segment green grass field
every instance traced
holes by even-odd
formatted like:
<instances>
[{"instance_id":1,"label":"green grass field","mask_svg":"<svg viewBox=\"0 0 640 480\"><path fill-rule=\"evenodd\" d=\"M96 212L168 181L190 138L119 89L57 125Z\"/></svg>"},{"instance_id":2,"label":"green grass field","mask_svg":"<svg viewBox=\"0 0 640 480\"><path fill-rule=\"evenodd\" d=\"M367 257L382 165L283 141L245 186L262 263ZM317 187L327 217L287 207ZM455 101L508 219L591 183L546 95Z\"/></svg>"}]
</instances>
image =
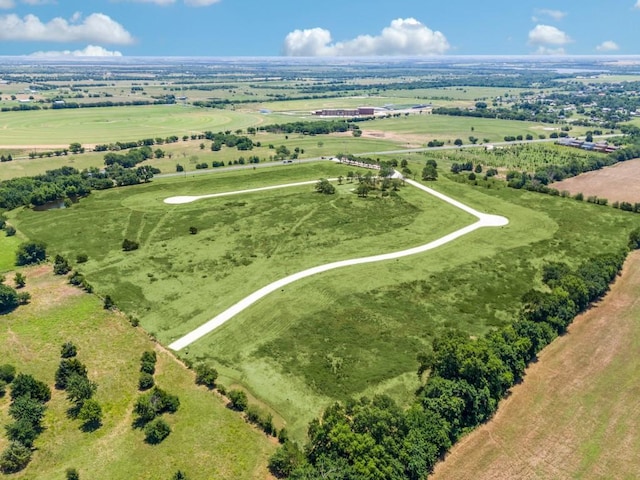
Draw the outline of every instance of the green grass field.
<instances>
[{"instance_id":1,"label":"green grass field","mask_svg":"<svg viewBox=\"0 0 640 480\"><path fill-rule=\"evenodd\" d=\"M234 320L181 352L187 359L211 361L222 373L224 383L242 385L281 417L296 437L302 440L307 423L332 399L373 392L389 392L400 401L408 400L415 385L416 357L443 328L458 327L476 336L514 319L521 295L538 282L538 269L546 259L565 260L574 264L595 253L616 248L625 243L628 231L640 222L633 214L575 201L508 189L473 188L441 178L434 187L480 210L507 216L512 222L505 228L481 230L432 252L400 260L333 271L295 283L242 312ZM45 212L22 211L12 214L17 227L26 236L47 241L51 251L73 259L77 253L87 253L91 260L80 268L99 292L110 294L126 313L139 317L144 327L164 343L175 340L243 297L274 280L303 269L330 261L386 252L422 244L470 223L472 218L413 189L404 187L397 198L359 200L345 183L331 198L317 195L308 187L207 200L169 208L161 200L172 195L209 193L346 174L346 167L319 163L282 168L157 181L147 185L95 193L70 209ZM127 254L119 250L123 237L140 241L141 249ZM198 227L198 235L189 235L189 226Z\"/></svg>"},{"instance_id":2,"label":"green grass field","mask_svg":"<svg viewBox=\"0 0 640 480\"><path fill-rule=\"evenodd\" d=\"M18 246L21 241L19 237L15 236L7 237L3 231L0 231L0 274L5 271L12 270L15 264L15 255Z\"/></svg>"},{"instance_id":3,"label":"green grass field","mask_svg":"<svg viewBox=\"0 0 640 480\"><path fill-rule=\"evenodd\" d=\"M249 126L256 126L265 121L266 117L256 114L239 113L229 110L219 110L201 109L176 105L163 106L114 107L13 112L3 112L0 116L0 129L2 129L2 145L67 145L72 142L89 143L106 143L118 141L127 141L175 135L181 136L185 134L198 133L209 130L214 131L243 129Z\"/></svg>"},{"instance_id":4,"label":"green grass field","mask_svg":"<svg viewBox=\"0 0 640 480\"><path fill-rule=\"evenodd\" d=\"M194 383L194 376L164 350L156 346L142 330L131 327L125 317L104 310L99 299L67 285L63 277L53 277L50 265L23 270L27 278L26 290L32 294L32 303L0 317L0 349L3 363L10 363L50 385L53 393L44 422L45 430L37 439L32 461L24 471L10 478L41 480L62 479L67 468L77 468L81 477L105 480L129 478L154 480L168 478L178 469L185 471L191 479L266 479L266 459L275 446L264 435L248 425L238 414L226 408L221 398ZM158 356L155 378L158 385L180 397L181 407L174 415L164 415L173 431L164 442L156 446L145 444L143 431L132 428L132 408L138 395L137 384L141 352L155 348ZM82 433L78 421L69 419L66 414L69 404L63 392L53 389L54 374L60 359L60 346L67 341L73 341L78 347L78 358L87 365L90 379L99 383L96 398L102 406L104 415L103 426L92 433ZM9 394L0 400L0 424L7 424L10 420L7 414ZM0 436L0 449L4 451L7 441L4 435Z\"/></svg>"}]
</instances>

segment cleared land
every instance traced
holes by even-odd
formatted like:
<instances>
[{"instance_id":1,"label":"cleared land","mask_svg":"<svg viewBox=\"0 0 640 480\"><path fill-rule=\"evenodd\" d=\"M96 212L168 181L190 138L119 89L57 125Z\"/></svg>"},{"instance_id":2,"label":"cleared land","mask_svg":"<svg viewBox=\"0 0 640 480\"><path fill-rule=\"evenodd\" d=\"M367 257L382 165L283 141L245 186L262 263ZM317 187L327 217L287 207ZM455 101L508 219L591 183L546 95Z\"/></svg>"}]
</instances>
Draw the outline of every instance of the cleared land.
<instances>
[{"instance_id":1,"label":"cleared land","mask_svg":"<svg viewBox=\"0 0 640 480\"><path fill-rule=\"evenodd\" d=\"M607 199L611 202L617 201L621 202L624 201L632 203L640 202L640 182L637 181L640 176L640 159L634 159L595 171L589 172L552 184L551 186L561 191L565 190L573 194L582 192L585 197L594 196Z\"/></svg>"},{"instance_id":2,"label":"cleared land","mask_svg":"<svg viewBox=\"0 0 640 480\"><path fill-rule=\"evenodd\" d=\"M33 459L27 469L11 478L47 480L64 477L65 468L77 468L82 478L95 478L103 480L130 478L153 480L167 478L178 469L185 471L191 479L267 479L266 460L276 446L262 434L244 422L240 415L226 408L221 398L194 383L194 376L170 354L149 339L145 333L130 326L125 317L104 310L99 299L67 284L65 277L53 276L50 265L23 270L27 278L26 290L32 294L31 303L5 315L0 315L0 347L2 362L16 365L20 371L31 374L50 385L53 393L44 422L45 430L36 441ZM158 356L155 378L158 385L180 397L181 405L177 413L164 416L174 430L165 441L156 446L145 444L143 431L132 429L132 409L138 394L137 385L141 352L154 349ZM53 389L54 375L60 359L60 346L67 341L73 341L78 346L78 358L88 366L89 378L99 383L96 398L103 407L104 425L93 433L83 433L79 428L79 422L68 418L66 412L69 407L64 392ZM10 422L7 413L9 395L0 400L0 425ZM1 434L0 449L4 449L8 440Z\"/></svg>"},{"instance_id":3,"label":"cleared land","mask_svg":"<svg viewBox=\"0 0 640 480\"><path fill-rule=\"evenodd\" d=\"M640 347L640 252L634 252L627 261L623 273L605 299L588 312L576 319L566 335L556 340L541 353L539 361L528 369L523 383L515 387L510 397L502 403L494 419L462 440L438 467L431 478L435 480L455 478L460 480L497 479L633 479L637 477L640 460L640 421L638 414L640 407L637 379L640 362L637 352Z\"/></svg>"},{"instance_id":4,"label":"cleared land","mask_svg":"<svg viewBox=\"0 0 640 480\"><path fill-rule=\"evenodd\" d=\"M520 296L538 282L539 266L546 260L565 260L575 265L592 254L616 249L626 241L628 231L640 223L638 216L610 208L495 186L488 189L455 183L443 176L433 186L438 190L479 210L508 217L511 223L501 229L484 229L421 256L333 271L297 282L267 297L181 353L187 359L208 361L221 371L223 384L240 384L271 407L277 419L283 419L294 438L303 439L308 421L333 399L376 392L388 393L404 404L417 386L416 357L443 328L456 327L475 335L509 322L517 312ZM402 188L397 197L360 199L351 191L353 184L342 185L335 196L320 196L307 187L237 198L221 198L167 208L161 200L174 195L195 195L347 174L349 169L329 162L207 176L155 181L149 185L98 192L67 210L36 212L25 210L11 213L18 229L31 238L47 241L51 253L61 253L72 261L77 253L88 253L90 261L80 267L100 293L110 294L126 313L139 317L144 327L168 344L266 284L300 270L328 262L414 247L469 224L472 217L410 188ZM142 247L133 253L120 250L123 237L139 241ZM198 228L197 235L189 235L189 226Z\"/></svg>"}]
</instances>

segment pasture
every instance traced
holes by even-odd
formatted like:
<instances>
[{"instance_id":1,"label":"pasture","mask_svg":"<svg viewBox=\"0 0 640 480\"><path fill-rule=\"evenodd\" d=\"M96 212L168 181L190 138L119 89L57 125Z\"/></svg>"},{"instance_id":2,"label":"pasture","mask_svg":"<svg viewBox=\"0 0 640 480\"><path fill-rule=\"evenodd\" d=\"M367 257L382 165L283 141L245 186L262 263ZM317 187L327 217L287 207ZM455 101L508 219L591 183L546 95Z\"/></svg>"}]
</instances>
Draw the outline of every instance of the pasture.
<instances>
[{"instance_id":1,"label":"pasture","mask_svg":"<svg viewBox=\"0 0 640 480\"><path fill-rule=\"evenodd\" d=\"M481 230L432 252L398 260L337 270L301 281L263 299L230 322L179 353L186 358L211 362L222 372L223 383L243 385L256 398L268 404L298 440L303 438L307 423L332 399L374 392L387 393L404 403L417 385L415 355L429 348L430 340L444 328L458 327L476 336L511 321L518 311L520 295L539 282L539 268L545 260L565 260L574 265L596 252L614 250L625 243L628 231L640 223L638 216L613 209L501 187L486 189L457 184L443 176L433 185L446 194L484 212L507 216L511 223L501 229ZM274 280L303 269L336 260L388 252L422 244L473 222L469 215L404 186L396 197L361 199L350 191L354 186L345 182L334 196L322 196L305 187L200 201L171 207L161 203L168 196L205 194L347 174L348 168L327 162L253 171L229 172L211 176L158 180L151 184L95 193L69 209L48 212L12 211L13 221L26 237L47 241L51 253L60 253L73 260L77 253L87 253L90 261L79 268L100 293L111 295L123 311L140 319L146 330L166 344L187 333L243 297ZM140 242L141 249L125 254L120 247L124 237ZM191 225L199 230L194 236L188 232Z\"/></svg>"},{"instance_id":2,"label":"pasture","mask_svg":"<svg viewBox=\"0 0 640 480\"><path fill-rule=\"evenodd\" d=\"M179 105L162 105L157 106L113 107L74 109L4 112L0 113L0 129L2 129L2 145L50 145L66 147L73 142L88 144L138 140L142 138L200 133L206 131L236 130L258 125L265 121L265 117L258 114L239 113L229 110L211 110Z\"/></svg>"},{"instance_id":3,"label":"pasture","mask_svg":"<svg viewBox=\"0 0 640 480\"><path fill-rule=\"evenodd\" d=\"M462 440L436 468L432 480L456 479L469 480L570 478L584 480L608 478L635 479L640 461L640 441L638 416L633 414L638 405L636 377L640 362L636 353L640 346L639 307L637 299L640 294L640 252L635 252L628 258L621 277L614 284L610 293L595 308L576 318L566 335L556 340L541 353L539 361L529 367L523 383L514 387L513 392L501 405L495 417Z\"/></svg>"},{"instance_id":4,"label":"pasture","mask_svg":"<svg viewBox=\"0 0 640 480\"><path fill-rule=\"evenodd\" d=\"M124 316L104 310L99 299L67 284L65 277L54 276L50 264L21 270L27 277L26 290L32 294L32 303L0 317L0 350L3 356L2 363L10 363L50 385L53 393L44 422L45 431L37 438L33 460L25 470L10 477L20 479L45 480L63 478L68 467L77 468L81 478L119 479L130 478L153 480L167 478L180 468L194 480L223 479L234 480L240 478L261 480L266 478L266 460L275 447L264 435L248 425L238 414L226 408L222 399L205 388L196 386L193 374L161 347L153 342L141 329L133 328ZM146 350L155 350L158 357L155 376L156 382L164 389L179 396L181 407L174 415L164 415L173 431L163 443L153 446L145 443L143 431L132 428L134 402L140 394L137 387L141 353ZM90 379L99 383L96 397L104 412L103 426L87 434L79 429L79 421L68 418L67 413L70 404L63 391L53 389L54 375L60 360L60 345L71 340L78 348L78 358L87 365ZM0 398L0 423L4 425L10 422L7 412L10 397ZM3 434L0 438L0 449L4 450L8 441Z\"/></svg>"}]
</instances>

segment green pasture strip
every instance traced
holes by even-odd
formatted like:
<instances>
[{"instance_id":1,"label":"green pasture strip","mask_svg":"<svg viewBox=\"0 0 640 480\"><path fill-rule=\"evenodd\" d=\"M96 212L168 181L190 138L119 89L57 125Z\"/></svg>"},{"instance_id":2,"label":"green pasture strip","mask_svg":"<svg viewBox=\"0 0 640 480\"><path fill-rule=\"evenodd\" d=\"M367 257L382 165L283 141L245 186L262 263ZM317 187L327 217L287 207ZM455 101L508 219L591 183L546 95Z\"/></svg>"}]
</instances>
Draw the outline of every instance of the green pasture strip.
<instances>
[{"instance_id":1,"label":"green pasture strip","mask_svg":"<svg viewBox=\"0 0 640 480\"><path fill-rule=\"evenodd\" d=\"M213 131L244 129L249 126L256 126L265 121L264 117L257 114L240 113L229 110L199 109L194 107L178 105L163 105L157 106L115 107L8 112L0 112L1 145L67 145L72 142L89 143L106 143L176 135L180 137L185 134Z\"/></svg>"},{"instance_id":2,"label":"green pasture strip","mask_svg":"<svg viewBox=\"0 0 640 480\"><path fill-rule=\"evenodd\" d=\"M150 479L166 478L178 469L186 471L191 479L211 479L263 478L267 454L274 448L263 435L247 425L238 414L225 408L221 400L205 389L194 385L193 375L164 352L158 351L155 382L168 392L179 395L181 405L177 413L165 416L173 431L162 444L155 446L145 444L143 431L132 429L132 409L138 394L139 359L142 351L154 349L154 345L142 331L132 328L122 316L104 311L97 298L85 294L59 299L56 303L44 306L38 303L35 292L33 304L0 317L0 348L3 353L3 362L15 365L19 371L32 374L52 387L53 393L44 422L45 430L37 439L33 459L27 468L12 478L45 480L64 477L66 468L74 467L80 472L81 477L119 480L123 478ZM71 340L78 348L78 358L87 365L90 379L98 383L96 398L103 408L103 426L91 433L83 433L79 428L79 421L67 418L68 403L64 393L53 389L54 375L59 362L60 345ZM7 407L10 401L8 394L0 402L0 423L8 424ZM27 270L27 290L32 278ZM6 439L1 438L0 448L6 447Z\"/></svg>"}]
</instances>

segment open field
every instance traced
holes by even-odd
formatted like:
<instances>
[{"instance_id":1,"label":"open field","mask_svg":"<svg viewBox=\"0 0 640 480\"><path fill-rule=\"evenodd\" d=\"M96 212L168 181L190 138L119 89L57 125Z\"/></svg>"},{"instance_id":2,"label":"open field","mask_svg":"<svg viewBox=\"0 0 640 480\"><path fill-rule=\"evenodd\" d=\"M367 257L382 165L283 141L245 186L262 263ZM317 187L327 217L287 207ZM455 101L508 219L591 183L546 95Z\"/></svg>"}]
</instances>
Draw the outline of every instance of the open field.
<instances>
[{"instance_id":1,"label":"open field","mask_svg":"<svg viewBox=\"0 0 640 480\"><path fill-rule=\"evenodd\" d=\"M187 358L209 360L223 373L223 384L240 383L282 417L297 439L303 438L306 425L332 399L373 391L390 393L403 403L413 387L408 375L416 369L415 358L441 329L456 326L475 335L511 321L518 308L520 296L538 281L538 268L547 259L564 259L574 264L594 253L617 248L640 219L632 214L575 201L508 189L476 189L441 178L434 187L479 210L508 217L511 224L495 231L479 231L428 254L374 265L363 265L306 279L266 298L181 353ZM323 197L304 187L243 197L213 199L169 208L161 202L168 196L204 194L346 174L347 167L321 163L255 171L221 173L213 176L155 181L148 185L94 193L70 209L44 212L23 210L12 214L19 230L30 238L46 240L52 253L60 253L73 260L77 253L88 253L90 260L81 269L100 293L110 294L124 311L139 318L146 329L168 344L251 292L285 275L330 261L387 252L422 244L472 222L465 215L405 186L397 197L357 199L348 183L339 188L337 196ZM139 241L142 249L124 254L119 247L124 237ZM198 227L198 235L188 235L189 226Z\"/></svg>"},{"instance_id":2,"label":"open field","mask_svg":"<svg viewBox=\"0 0 640 480\"><path fill-rule=\"evenodd\" d=\"M596 196L599 198L605 198L612 202L617 201L621 202L624 201L632 203L640 202L640 185L637 178L640 174L640 159L635 159L616 164L597 171L587 172L577 176L552 184L551 186L561 191L565 190L575 194L581 192L586 196Z\"/></svg>"},{"instance_id":3,"label":"open field","mask_svg":"<svg viewBox=\"0 0 640 480\"><path fill-rule=\"evenodd\" d=\"M505 136L512 136L532 134L536 139L539 134L544 134L548 137L554 127L548 124L507 120L449 116L443 115L424 114L418 115L403 116L399 118L381 119L359 123L364 135L368 130L416 135L422 135L424 145L430 140L436 139L453 143L456 138L460 138L465 143L469 143L468 136L474 136L479 138L481 143L485 137L491 142L503 141ZM577 127L572 130L572 135L581 135L586 129L582 127Z\"/></svg>"},{"instance_id":4,"label":"open field","mask_svg":"<svg viewBox=\"0 0 640 480\"><path fill-rule=\"evenodd\" d=\"M494 418L462 440L436 469L433 480L456 478L461 480L496 479L544 479L567 478L588 480L597 479L636 479L640 460L640 432L637 374L640 364L637 352L640 345L640 301L640 252L635 252L628 259L622 274L606 298L588 312L578 317L569 328L568 334L556 340L541 353L539 361L529 367L523 383L513 388L511 396L503 402Z\"/></svg>"},{"instance_id":5,"label":"open field","mask_svg":"<svg viewBox=\"0 0 640 480\"><path fill-rule=\"evenodd\" d=\"M0 273L12 270L15 264L15 253L19 244L21 241L19 237L15 236L10 237L6 236L4 232L0 232Z\"/></svg>"},{"instance_id":6,"label":"open field","mask_svg":"<svg viewBox=\"0 0 640 480\"><path fill-rule=\"evenodd\" d=\"M23 270L27 278L26 290L32 294L32 303L0 317L0 350L4 356L2 362L16 365L19 371L32 374L50 385L53 393L44 422L46 431L37 439L33 460L25 470L11 478L46 480L63 477L65 469L71 467L78 469L82 478L93 478L101 480L131 478L153 480L167 478L178 469L185 471L191 479L267 479L266 459L275 447L265 436L244 422L240 415L226 408L221 398L194 383L194 376L170 354L155 344L139 329L132 328L124 317L104 310L99 299L67 284L66 278L53 276L50 264ZM164 416L174 430L165 441L156 446L145 444L143 432L132 428L132 407L139 393L137 389L140 356L143 351L154 349L158 356L155 378L158 385L180 397L181 406L177 413ZM103 426L93 433L83 433L79 428L79 422L67 418L66 412L69 407L64 392L53 389L54 374L59 362L60 346L67 341L73 341L78 346L78 358L87 365L90 379L99 383L96 398L102 406L104 414ZM8 394L0 402L0 424L8 424L7 408L9 401ZM7 445L3 434L0 438L0 450Z\"/></svg>"},{"instance_id":7,"label":"open field","mask_svg":"<svg viewBox=\"0 0 640 480\"><path fill-rule=\"evenodd\" d=\"M158 106L114 107L13 112L1 112L0 119L1 143L5 145L58 145L66 147L73 142L93 144L135 140L151 137L200 133L206 131L234 130L258 125L266 120L264 115L241 113L228 110L218 110L202 109L178 105Z\"/></svg>"}]
</instances>

